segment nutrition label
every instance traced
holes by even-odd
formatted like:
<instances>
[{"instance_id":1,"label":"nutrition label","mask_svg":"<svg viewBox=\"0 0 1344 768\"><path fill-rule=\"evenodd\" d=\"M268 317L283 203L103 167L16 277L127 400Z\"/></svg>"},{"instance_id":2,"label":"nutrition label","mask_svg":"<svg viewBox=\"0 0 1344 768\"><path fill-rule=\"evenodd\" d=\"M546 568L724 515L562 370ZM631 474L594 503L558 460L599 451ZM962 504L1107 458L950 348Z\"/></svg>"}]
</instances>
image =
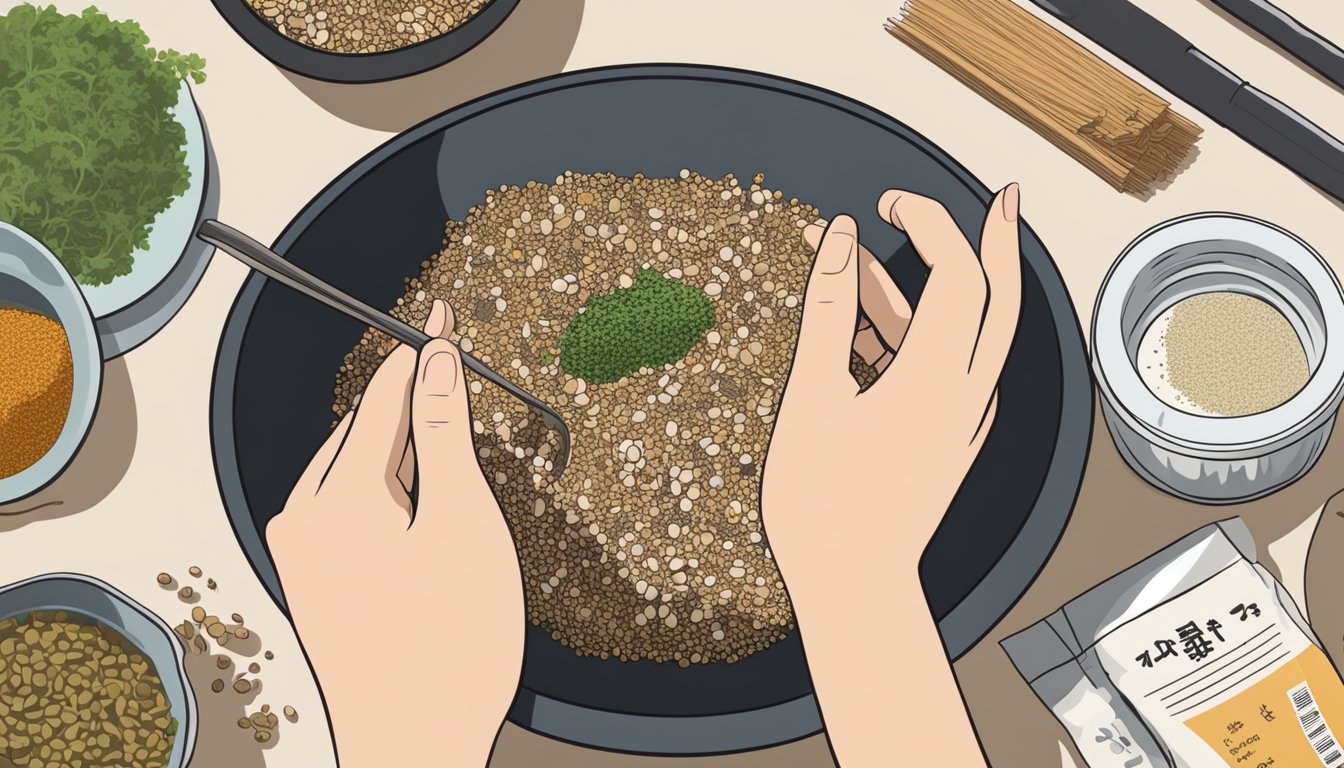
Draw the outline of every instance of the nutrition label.
<instances>
[{"instance_id":1,"label":"nutrition label","mask_svg":"<svg viewBox=\"0 0 1344 768\"><path fill-rule=\"evenodd\" d=\"M1335 734L1344 731L1344 688L1330 663L1318 648L1311 646L1283 664L1275 672L1218 705L1186 721L1187 725L1233 768L1308 768L1312 766L1344 767L1344 750Z\"/></svg>"}]
</instances>

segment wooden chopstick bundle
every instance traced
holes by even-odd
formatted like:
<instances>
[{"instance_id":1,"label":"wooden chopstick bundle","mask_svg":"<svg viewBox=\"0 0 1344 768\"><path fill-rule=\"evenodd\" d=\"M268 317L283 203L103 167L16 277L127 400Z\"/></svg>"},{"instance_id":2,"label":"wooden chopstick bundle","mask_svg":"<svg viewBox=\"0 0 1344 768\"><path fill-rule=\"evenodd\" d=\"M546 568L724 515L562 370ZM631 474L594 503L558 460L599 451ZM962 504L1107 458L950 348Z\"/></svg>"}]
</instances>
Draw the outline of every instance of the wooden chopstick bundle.
<instances>
[{"instance_id":1,"label":"wooden chopstick bundle","mask_svg":"<svg viewBox=\"0 0 1344 768\"><path fill-rule=\"evenodd\" d=\"M906 0L899 15L888 20L887 31L1070 155L1118 190L1140 194L1172 175L1190 152L1202 131L1197 125L1171 109L1172 105L1009 0Z\"/></svg>"}]
</instances>

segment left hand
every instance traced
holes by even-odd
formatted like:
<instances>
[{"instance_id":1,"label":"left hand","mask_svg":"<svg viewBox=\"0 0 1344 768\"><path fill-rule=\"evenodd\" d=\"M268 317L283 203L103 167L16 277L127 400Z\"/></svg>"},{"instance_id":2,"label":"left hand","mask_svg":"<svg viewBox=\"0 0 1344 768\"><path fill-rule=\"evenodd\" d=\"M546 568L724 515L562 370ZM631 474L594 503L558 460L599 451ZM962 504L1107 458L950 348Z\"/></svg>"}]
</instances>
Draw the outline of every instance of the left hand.
<instances>
[{"instance_id":1,"label":"left hand","mask_svg":"<svg viewBox=\"0 0 1344 768\"><path fill-rule=\"evenodd\" d=\"M463 366L456 346L446 339L454 324L450 309L436 301L425 329L433 338L419 354L404 345L392 351L374 374L355 409L341 421L297 483L283 511L267 525L266 536L296 629L322 686L343 766L452 764L483 766L515 691L522 659L525 618L519 566L508 526L476 462ZM409 488L418 476L418 503L412 504Z\"/></svg>"}]
</instances>

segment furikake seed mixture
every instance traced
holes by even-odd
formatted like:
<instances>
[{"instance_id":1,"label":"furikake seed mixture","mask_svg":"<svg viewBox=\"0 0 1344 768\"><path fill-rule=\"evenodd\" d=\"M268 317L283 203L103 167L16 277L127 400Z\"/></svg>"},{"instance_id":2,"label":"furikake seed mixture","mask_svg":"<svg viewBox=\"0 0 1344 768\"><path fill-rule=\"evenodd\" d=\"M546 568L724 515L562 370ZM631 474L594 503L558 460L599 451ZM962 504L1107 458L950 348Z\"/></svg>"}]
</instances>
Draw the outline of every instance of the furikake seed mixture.
<instances>
[{"instance_id":1,"label":"furikake seed mixture","mask_svg":"<svg viewBox=\"0 0 1344 768\"><path fill-rule=\"evenodd\" d=\"M1175 305L1163 339L1166 351L1166 375L1174 388L1197 407L1221 416L1242 416L1266 411L1283 404L1303 388L1311 376L1304 347L1288 319L1273 306L1258 298L1233 292L1220 291L1192 296Z\"/></svg>"},{"instance_id":2,"label":"furikake seed mixture","mask_svg":"<svg viewBox=\"0 0 1344 768\"><path fill-rule=\"evenodd\" d=\"M0 765L31 766L141 766L148 768L167 765L178 725L172 715L160 678L152 663L117 632L92 620L80 620L65 611L38 611L0 619Z\"/></svg>"},{"instance_id":3,"label":"furikake seed mixture","mask_svg":"<svg viewBox=\"0 0 1344 768\"><path fill-rule=\"evenodd\" d=\"M250 8L283 35L307 46L339 53L372 53L393 50L425 41L448 32L473 17L487 4L489 0L246 0Z\"/></svg>"},{"instance_id":4,"label":"furikake seed mixture","mask_svg":"<svg viewBox=\"0 0 1344 768\"><path fill-rule=\"evenodd\" d=\"M799 329L801 301L812 257L800 230L819 216L817 209L764 187L759 174L748 188L731 176L715 180L685 171L673 179L566 173L551 184L532 182L490 190L462 221L448 221L443 251L424 262L392 313L420 327L437 297L455 308L459 344L560 411L574 432L570 466L558 480L549 471L555 438L525 406L469 373L474 437L480 463L512 527L521 558L530 619L581 655L693 663L736 661L784 637L794 621L783 585L763 536L758 502L761 468ZM393 343L371 330L348 356L336 377L334 410L338 417L349 409ZM639 326L665 335L659 340L621 332L605 313L641 311Z\"/></svg>"}]
</instances>

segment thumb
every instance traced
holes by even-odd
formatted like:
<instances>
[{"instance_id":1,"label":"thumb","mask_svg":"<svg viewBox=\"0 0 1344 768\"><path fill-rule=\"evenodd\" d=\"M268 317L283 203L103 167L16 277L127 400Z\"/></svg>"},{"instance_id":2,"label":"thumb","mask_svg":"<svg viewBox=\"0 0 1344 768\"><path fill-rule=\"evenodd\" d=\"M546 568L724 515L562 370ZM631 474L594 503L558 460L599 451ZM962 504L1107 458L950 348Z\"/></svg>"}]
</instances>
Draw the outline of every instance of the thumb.
<instances>
[{"instance_id":1,"label":"thumb","mask_svg":"<svg viewBox=\"0 0 1344 768\"><path fill-rule=\"evenodd\" d=\"M420 351L412 394L411 419L421 499L445 498L452 493L451 487L454 477L462 477L462 468L478 471L474 456L466 382L459 350L446 336L453 332L454 314L445 302L435 300L425 331L434 337Z\"/></svg>"},{"instance_id":2,"label":"thumb","mask_svg":"<svg viewBox=\"0 0 1344 768\"><path fill-rule=\"evenodd\" d=\"M835 218L822 236L808 281L804 299L801 325L791 378L810 380L820 379L830 382L848 382L858 388L849 373L851 351L859 309L858 235L856 222L846 214Z\"/></svg>"}]
</instances>

